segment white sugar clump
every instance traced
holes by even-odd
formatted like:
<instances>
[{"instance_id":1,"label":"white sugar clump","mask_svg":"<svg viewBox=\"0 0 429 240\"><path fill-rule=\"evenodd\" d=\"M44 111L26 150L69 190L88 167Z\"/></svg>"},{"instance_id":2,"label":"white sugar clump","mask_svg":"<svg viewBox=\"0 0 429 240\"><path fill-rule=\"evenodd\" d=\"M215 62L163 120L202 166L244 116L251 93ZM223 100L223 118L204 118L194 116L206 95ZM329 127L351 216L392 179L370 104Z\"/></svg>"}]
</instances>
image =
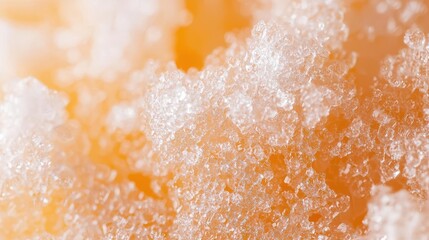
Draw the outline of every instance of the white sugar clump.
<instances>
[{"instance_id":1,"label":"white sugar clump","mask_svg":"<svg viewBox=\"0 0 429 240\"><path fill-rule=\"evenodd\" d=\"M409 87L413 89L417 89L424 94L428 92L429 86L428 80L429 74L428 66L429 60L429 37L418 28L412 28L405 33L404 41L408 48L403 50L396 56L387 58L381 73L383 77L387 79L392 86L406 88L404 87Z\"/></svg>"},{"instance_id":2,"label":"white sugar clump","mask_svg":"<svg viewBox=\"0 0 429 240\"><path fill-rule=\"evenodd\" d=\"M201 82L186 77L181 71L175 70L159 76L159 82L150 90L143 106L146 112L147 110L146 117L152 134L150 134L155 145L161 145L164 143L174 139L177 131L183 127L190 124L192 120L202 109L202 98L200 90Z\"/></svg>"},{"instance_id":3,"label":"white sugar clump","mask_svg":"<svg viewBox=\"0 0 429 240\"><path fill-rule=\"evenodd\" d=\"M404 190L394 193L385 187L377 187L373 189L374 198L369 205L368 214L365 221L368 226L368 234L365 238L372 239L410 239L428 239L427 234L429 227L427 221L428 205L426 201L422 204L411 195Z\"/></svg>"},{"instance_id":4,"label":"white sugar clump","mask_svg":"<svg viewBox=\"0 0 429 240\"><path fill-rule=\"evenodd\" d=\"M206 59L203 69L180 70L173 62L176 32L189 18L184 1L150 0L84 0L55 2L44 0L54 10L46 19L32 12L33 22L5 17L0 7L0 239L299 239L420 238L429 230L425 222L429 184L429 94L429 41L425 1L351 0L237 0L244 14L249 14L251 26L225 36L227 47L214 50Z\"/></svg>"},{"instance_id":5,"label":"white sugar clump","mask_svg":"<svg viewBox=\"0 0 429 240\"><path fill-rule=\"evenodd\" d=\"M428 129L428 119L421 116L428 107L429 102L428 81L429 74L426 70L429 59L429 52L426 46L426 35L420 29L412 28L405 34L404 41L408 47L402 50L395 56L388 57L384 62L381 71L381 76L388 82L380 85L383 90L392 89L395 93L394 95L382 94L376 98L388 104L382 104L385 116L391 120L385 121L381 124L380 133L382 142L386 143L387 149L386 153L392 159L385 162L399 161L407 163L402 174L410 181L412 185L421 185L426 192L428 188L426 177L426 168L422 161L427 161L428 151L427 137ZM420 177L415 183L415 179L416 175ZM388 115L400 116L399 118ZM413 126L412 130L408 127Z\"/></svg>"},{"instance_id":6,"label":"white sugar clump","mask_svg":"<svg viewBox=\"0 0 429 240\"><path fill-rule=\"evenodd\" d=\"M28 22L13 18L0 20L0 78L5 79L21 78L30 75L38 78L49 86L62 91L69 95L70 102L68 109L71 116L77 120L88 134L92 143L91 155L99 162L111 162L115 165L124 165L123 158L114 152L118 143L122 141L123 135L113 137L105 132L108 127L104 123L111 105L117 102L123 82L137 69L141 68L151 59L156 59L162 62L173 58L175 31L186 22L188 16L183 1L128 0L124 1L113 0L105 1L66 1L58 2L45 0L47 11L52 10L45 18L29 11L36 21ZM0 8L9 9L12 15L21 11L27 12L28 5L16 2L16 4L0 3ZM27 44L30 38L32 45Z\"/></svg>"},{"instance_id":7,"label":"white sugar clump","mask_svg":"<svg viewBox=\"0 0 429 240\"><path fill-rule=\"evenodd\" d=\"M80 134L79 125L75 122L67 120L65 109L67 99L57 92L48 89L38 81L32 78L3 83L3 100L0 106L1 132L0 145L1 149L0 206L0 223L3 227L0 233L0 238L8 239L13 238L27 239L54 238L64 239L75 238L96 238L100 236L116 239L128 239L135 233L139 239L160 237L166 230L165 225L169 219L168 209L165 201L155 200L138 191L134 183L121 179L117 172L105 166L93 164L85 157L87 146L84 136Z\"/></svg>"},{"instance_id":8,"label":"white sugar clump","mask_svg":"<svg viewBox=\"0 0 429 240\"><path fill-rule=\"evenodd\" d=\"M206 66L200 73L192 69L187 75L169 65L164 71L152 64L144 72L151 74L132 77L126 85L135 84L127 97L111 109L111 117L122 109L137 109L136 122L123 121L122 125L113 118L108 122L112 129L125 130L132 126L139 131L143 131L154 144L160 163L153 163L164 168L167 172L160 172L152 166L152 174L173 175L173 179L168 183L170 197L176 213L169 236L180 239L184 236L197 239L211 237L236 239L245 236L256 238L277 238L285 236L310 238L328 236L333 219L348 210L349 196L337 194L325 183L324 176L311 168L316 150L311 147L303 132L311 131L327 117L331 109L347 103L354 97L354 91L347 74L353 64L347 56L331 59L330 54L340 54L339 48L347 35L347 29L342 22L341 6L336 3L326 4L322 1L297 1L293 4L282 6L286 11L314 15L318 23L294 20L294 16L259 22L251 29L249 37L229 36L230 48L218 50L207 59ZM288 184L283 183L287 175L294 179ZM144 85L144 90L139 94L133 90ZM261 149L260 145L272 148L268 153ZM325 24L323 31L319 29L319 24ZM144 123L142 127L137 126L138 120ZM332 35L345 37L334 39ZM338 236L346 236L341 231Z\"/></svg>"},{"instance_id":9,"label":"white sugar clump","mask_svg":"<svg viewBox=\"0 0 429 240\"><path fill-rule=\"evenodd\" d=\"M66 118L64 107L67 103L67 99L59 94L49 90L39 82L31 77L20 81L10 81L2 84L3 100L0 106L0 123L1 129L0 134L0 142L2 150L2 165L5 169L2 173L2 182L12 175L11 171L24 171L27 167L31 170L36 170L41 167L50 165L49 155L54 148L50 143L50 137L49 133L59 126L63 124ZM21 159L20 154L27 154L27 159ZM31 169L33 165L37 169Z\"/></svg>"}]
</instances>

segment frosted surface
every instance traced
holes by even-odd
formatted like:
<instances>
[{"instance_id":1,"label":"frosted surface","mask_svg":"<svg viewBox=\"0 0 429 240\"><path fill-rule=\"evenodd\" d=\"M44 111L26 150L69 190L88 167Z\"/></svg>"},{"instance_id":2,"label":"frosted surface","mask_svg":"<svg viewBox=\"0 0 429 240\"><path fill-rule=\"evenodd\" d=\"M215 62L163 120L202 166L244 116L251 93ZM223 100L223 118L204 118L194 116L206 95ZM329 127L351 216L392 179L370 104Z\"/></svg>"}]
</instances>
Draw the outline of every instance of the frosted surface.
<instances>
[{"instance_id":1,"label":"frosted surface","mask_svg":"<svg viewBox=\"0 0 429 240\"><path fill-rule=\"evenodd\" d=\"M427 199L429 184L429 2L421 0L346 0L236 0L241 12L249 18L249 26L225 35L227 46L215 49L206 59L203 69L180 70L174 62L176 30L192 21L183 1L127 0L43 1L44 6L36 13L23 2L0 1L0 239L360 239L428 239Z\"/></svg>"}]
</instances>

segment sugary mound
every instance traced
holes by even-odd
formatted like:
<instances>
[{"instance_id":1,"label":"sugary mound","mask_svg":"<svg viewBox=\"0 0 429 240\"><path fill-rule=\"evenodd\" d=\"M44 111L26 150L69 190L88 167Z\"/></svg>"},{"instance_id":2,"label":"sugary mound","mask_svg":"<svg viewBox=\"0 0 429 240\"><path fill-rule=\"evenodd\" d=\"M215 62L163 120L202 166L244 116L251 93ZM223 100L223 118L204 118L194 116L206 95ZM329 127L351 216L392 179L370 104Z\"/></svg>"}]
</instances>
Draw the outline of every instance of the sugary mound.
<instances>
[{"instance_id":1,"label":"sugary mound","mask_svg":"<svg viewBox=\"0 0 429 240\"><path fill-rule=\"evenodd\" d=\"M394 193L385 187L380 186L373 189L373 199L369 205L368 214L367 218L365 220L369 226L368 233L368 238L373 239L406 239L410 238L415 239L427 239L428 226L427 217L428 206L427 201L418 200L404 190Z\"/></svg>"},{"instance_id":2,"label":"sugary mound","mask_svg":"<svg viewBox=\"0 0 429 240\"><path fill-rule=\"evenodd\" d=\"M136 185L116 171L105 166L92 163L88 158L88 141L75 121L67 119L67 114L64 108L68 99L57 92L48 89L34 78L5 82L3 100L0 106L1 126L1 153L2 165L0 205L0 222L2 226L0 237L6 239L48 239L52 238L69 239L92 239L101 236L114 239L127 239L134 235L140 238L155 238L165 234L165 226L171 217L165 200L157 200L149 198L137 189Z\"/></svg>"},{"instance_id":3,"label":"sugary mound","mask_svg":"<svg viewBox=\"0 0 429 240\"><path fill-rule=\"evenodd\" d=\"M114 0L40 1L40 6L20 1L0 1L0 226L0 239L361 239L425 239L429 229L425 221L429 186L429 30L428 0L272 0L196 1Z\"/></svg>"}]
</instances>

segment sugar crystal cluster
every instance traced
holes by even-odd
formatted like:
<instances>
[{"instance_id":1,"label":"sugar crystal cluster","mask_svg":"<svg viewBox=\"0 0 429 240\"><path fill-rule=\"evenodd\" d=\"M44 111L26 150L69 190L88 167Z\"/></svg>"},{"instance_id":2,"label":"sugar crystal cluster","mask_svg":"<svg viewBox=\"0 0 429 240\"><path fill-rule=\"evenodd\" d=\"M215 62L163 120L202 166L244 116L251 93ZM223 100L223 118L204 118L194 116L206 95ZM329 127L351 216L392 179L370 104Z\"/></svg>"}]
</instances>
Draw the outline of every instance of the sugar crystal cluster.
<instances>
[{"instance_id":1,"label":"sugar crystal cluster","mask_svg":"<svg viewBox=\"0 0 429 240\"><path fill-rule=\"evenodd\" d=\"M82 0L5 1L0 1L0 227L0 239L428 239L429 227L425 220L428 215L429 171L429 0L240 0L228 1ZM184 39L205 39L206 35L221 35L225 40L219 47L198 43L199 48L187 46ZM210 48L202 67L184 66L205 53ZM211 11L219 14L219 19L205 19L201 16ZM184 63L181 49L192 49ZM225 31L227 23L242 28ZM225 14L236 9L235 18Z\"/></svg>"}]
</instances>

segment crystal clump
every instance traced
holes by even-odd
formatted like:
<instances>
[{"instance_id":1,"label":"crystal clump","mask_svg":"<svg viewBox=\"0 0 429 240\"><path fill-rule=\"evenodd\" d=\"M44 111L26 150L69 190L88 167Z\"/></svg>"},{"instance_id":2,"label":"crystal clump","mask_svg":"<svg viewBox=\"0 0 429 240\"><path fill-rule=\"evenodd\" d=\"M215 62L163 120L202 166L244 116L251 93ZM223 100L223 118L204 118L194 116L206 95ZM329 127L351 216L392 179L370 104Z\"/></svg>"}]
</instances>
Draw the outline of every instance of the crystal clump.
<instances>
[{"instance_id":1,"label":"crystal clump","mask_svg":"<svg viewBox=\"0 0 429 240\"><path fill-rule=\"evenodd\" d=\"M43 0L36 6L25 0L0 1L0 223L0 239L283 239L426 239L429 229L426 222L429 181L429 0L233 0L234 7L227 1L82 0L72 1ZM190 46L183 46L186 32L191 32L192 42L207 35L225 35L225 42L206 56L203 67L184 70L175 58ZM220 19L200 21L202 12L226 13L238 9L235 17L219 14ZM204 55L211 46L199 43L188 58ZM243 27L232 31L215 21L227 23Z\"/></svg>"}]
</instances>

